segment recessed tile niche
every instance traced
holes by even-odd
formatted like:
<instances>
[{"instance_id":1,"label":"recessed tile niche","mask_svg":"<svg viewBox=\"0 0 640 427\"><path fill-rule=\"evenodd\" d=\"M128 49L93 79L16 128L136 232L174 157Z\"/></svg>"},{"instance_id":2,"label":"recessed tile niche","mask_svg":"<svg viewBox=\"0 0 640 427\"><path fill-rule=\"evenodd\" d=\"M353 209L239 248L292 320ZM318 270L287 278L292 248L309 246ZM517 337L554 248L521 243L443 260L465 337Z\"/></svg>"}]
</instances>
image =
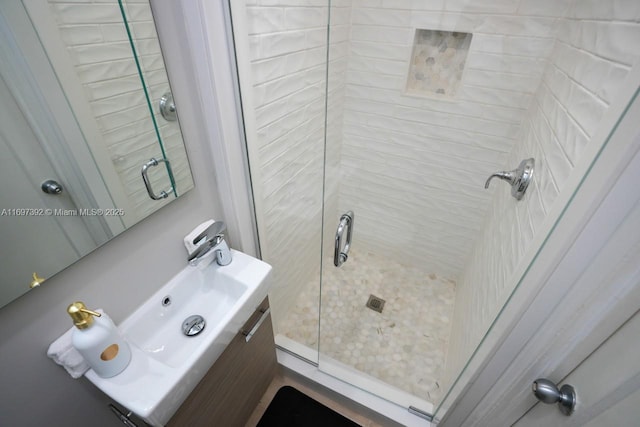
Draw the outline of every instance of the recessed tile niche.
<instances>
[{"instance_id":1,"label":"recessed tile niche","mask_svg":"<svg viewBox=\"0 0 640 427\"><path fill-rule=\"evenodd\" d=\"M421 29L416 29L406 89L406 94L428 96L432 97L453 98L458 90L461 81L468 52L472 37L470 33L455 32Z\"/></svg>"}]
</instances>

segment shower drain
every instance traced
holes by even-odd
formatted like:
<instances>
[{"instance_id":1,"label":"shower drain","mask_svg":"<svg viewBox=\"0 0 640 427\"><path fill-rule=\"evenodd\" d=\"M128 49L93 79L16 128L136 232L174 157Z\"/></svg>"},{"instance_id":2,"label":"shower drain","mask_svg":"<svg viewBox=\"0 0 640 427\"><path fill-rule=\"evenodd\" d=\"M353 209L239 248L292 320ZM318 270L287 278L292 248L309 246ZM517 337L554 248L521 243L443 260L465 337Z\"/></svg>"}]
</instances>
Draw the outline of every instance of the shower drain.
<instances>
[{"instance_id":1,"label":"shower drain","mask_svg":"<svg viewBox=\"0 0 640 427\"><path fill-rule=\"evenodd\" d=\"M382 313L383 308L385 303L385 300L376 296L372 294L371 294L365 306L371 309L380 313Z\"/></svg>"}]
</instances>

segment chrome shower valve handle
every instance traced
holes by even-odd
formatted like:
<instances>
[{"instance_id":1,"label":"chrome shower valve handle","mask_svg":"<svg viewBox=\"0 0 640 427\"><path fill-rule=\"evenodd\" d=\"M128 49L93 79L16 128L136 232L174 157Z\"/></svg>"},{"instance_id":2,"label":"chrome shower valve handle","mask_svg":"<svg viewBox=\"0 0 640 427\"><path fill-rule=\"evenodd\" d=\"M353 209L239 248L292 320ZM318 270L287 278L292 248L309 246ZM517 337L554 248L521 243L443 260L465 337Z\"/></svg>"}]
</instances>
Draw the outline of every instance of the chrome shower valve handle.
<instances>
[{"instance_id":1,"label":"chrome shower valve handle","mask_svg":"<svg viewBox=\"0 0 640 427\"><path fill-rule=\"evenodd\" d=\"M518 200L522 199L532 179L535 162L534 158L529 158L522 161L517 168L511 171L504 171L495 173L490 176L485 183L485 189L489 188L490 181L494 178L498 178L509 183L512 187L511 192L512 196Z\"/></svg>"}]
</instances>

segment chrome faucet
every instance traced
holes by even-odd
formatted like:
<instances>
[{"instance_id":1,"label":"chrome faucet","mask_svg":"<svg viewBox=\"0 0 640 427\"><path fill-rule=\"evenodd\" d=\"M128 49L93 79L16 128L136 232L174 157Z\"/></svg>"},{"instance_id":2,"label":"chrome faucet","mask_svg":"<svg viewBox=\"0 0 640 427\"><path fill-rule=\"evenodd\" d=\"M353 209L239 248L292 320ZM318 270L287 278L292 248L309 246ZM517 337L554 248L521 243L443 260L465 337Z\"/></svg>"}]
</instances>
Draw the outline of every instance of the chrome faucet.
<instances>
[{"instance_id":1,"label":"chrome faucet","mask_svg":"<svg viewBox=\"0 0 640 427\"><path fill-rule=\"evenodd\" d=\"M196 250L189 256L188 261L190 265L195 266L208 254L212 251L214 251L216 263L222 266L228 265L232 261L232 257L230 249L224 238L224 233L226 230L225 222L219 221L214 223L193 239L193 244L198 246Z\"/></svg>"}]
</instances>

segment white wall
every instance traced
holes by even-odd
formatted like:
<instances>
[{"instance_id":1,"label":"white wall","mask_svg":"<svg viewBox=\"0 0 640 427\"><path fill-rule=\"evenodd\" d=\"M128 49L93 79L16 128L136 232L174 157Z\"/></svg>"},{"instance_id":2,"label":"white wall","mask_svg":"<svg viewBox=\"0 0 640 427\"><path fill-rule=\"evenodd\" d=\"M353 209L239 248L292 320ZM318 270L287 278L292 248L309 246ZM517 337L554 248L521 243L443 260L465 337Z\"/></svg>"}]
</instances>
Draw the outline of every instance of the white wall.
<instances>
[{"instance_id":1,"label":"white wall","mask_svg":"<svg viewBox=\"0 0 640 427\"><path fill-rule=\"evenodd\" d=\"M187 265L182 237L206 218L223 218L212 166L216 140L210 140L201 123L213 122L222 128L217 111L199 109L199 98L193 95L200 93L192 64L202 60L201 56L191 57L183 41L188 30L180 16L181 5L177 2L165 3L154 12L164 18L163 50L171 59L167 65L177 99L181 106L181 119L196 188L120 235L67 269L46 281L41 287L28 293L0 310L0 426L63 426L83 419L95 426L117 426L122 424L107 407L110 400L84 379L74 380L60 367L45 356L49 344L72 326L65 310L69 303L79 299L91 306L104 308L116 322L120 322L161 285ZM216 37L225 38L224 22L209 29ZM236 104L220 106L234 111ZM238 247L233 234L230 245Z\"/></svg>"},{"instance_id":2,"label":"white wall","mask_svg":"<svg viewBox=\"0 0 640 427\"><path fill-rule=\"evenodd\" d=\"M454 319L447 363L447 376L450 381L457 375L513 289L521 273L535 255L529 245L545 236L554 220L548 214L561 208L576 186L566 184L575 181L582 174L605 139L615 118L607 114L611 107L623 105L637 88L638 82L624 82L630 70L640 57L640 4L631 0L613 2L575 1L559 24L556 41L543 77L525 119L521 133L522 144L516 145L509 155L509 162L514 165L522 158L535 157L536 165L533 183L523 200L518 202L502 191L495 194L489 214L457 288ZM535 5L522 3L538 14L546 13L548 9Z\"/></svg>"}]
</instances>

